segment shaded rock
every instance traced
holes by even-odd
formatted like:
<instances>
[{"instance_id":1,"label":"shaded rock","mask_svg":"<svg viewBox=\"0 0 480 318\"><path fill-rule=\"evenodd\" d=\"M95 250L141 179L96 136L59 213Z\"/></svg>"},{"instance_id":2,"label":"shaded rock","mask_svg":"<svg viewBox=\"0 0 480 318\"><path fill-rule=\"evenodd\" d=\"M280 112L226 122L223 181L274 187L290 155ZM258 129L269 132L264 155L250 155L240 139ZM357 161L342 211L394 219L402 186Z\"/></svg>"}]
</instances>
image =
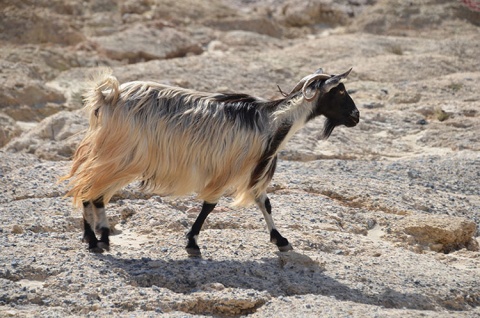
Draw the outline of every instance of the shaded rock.
<instances>
[{"instance_id":1,"label":"shaded rock","mask_svg":"<svg viewBox=\"0 0 480 318\"><path fill-rule=\"evenodd\" d=\"M4 146L7 143L13 138L21 134L21 129L14 120L10 117L2 113L0 113L0 148Z\"/></svg>"},{"instance_id":2,"label":"shaded rock","mask_svg":"<svg viewBox=\"0 0 480 318\"><path fill-rule=\"evenodd\" d=\"M220 0L205 1L201 0L180 1L176 0L164 0L155 3L155 6L152 6L151 14L153 19L159 19L173 22L174 23L187 24L193 22L199 22L210 19L220 19L237 15L238 11L227 2Z\"/></svg>"},{"instance_id":3,"label":"shaded rock","mask_svg":"<svg viewBox=\"0 0 480 318\"><path fill-rule=\"evenodd\" d=\"M348 6L333 1L323 0L304 1L300 2L292 0L288 0L282 7L281 17L284 18L282 22L290 26L298 27L305 26L311 26L320 24L333 26L336 25L345 25L348 21L348 17L354 13Z\"/></svg>"},{"instance_id":4,"label":"shaded rock","mask_svg":"<svg viewBox=\"0 0 480 318\"><path fill-rule=\"evenodd\" d=\"M62 106L61 104L65 101L65 97L61 93L54 89L45 86L40 76L36 73L34 68L27 65L20 65L5 61L0 61L0 110L16 120L25 121L38 121L58 111Z\"/></svg>"},{"instance_id":5,"label":"shaded rock","mask_svg":"<svg viewBox=\"0 0 480 318\"><path fill-rule=\"evenodd\" d=\"M142 14L149 11L152 7L150 2L148 1L127 0L120 4L120 12L122 15L127 14Z\"/></svg>"},{"instance_id":6,"label":"shaded rock","mask_svg":"<svg viewBox=\"0 0 480 318\"><path fill-rule=\"evenodd\" d=\"M170 27L158 28L138 24L128 28L123 31L106 36L94 37L91 40L98 44L98 50L103 52L110 58L116 60L126 60L130 63L135 63L141 61L146 61L154 59L165 59L177 57L182 57L188 54L199 54L203 51L198 43L197 43L184 33Z\"/></svg>"},{"instance_id":7,"label":"shaded rock","mask_svg":"<svg viewBox=\"0 0 480 318\"><path fill-rule=\"evenodd\" d=\"M458 8L455 13L455 16L459 18L460 19L468 21L475 25L479 26L480 24L480 7L478 3L479 2L467 1L461 1L462 3L462 7Z\"/></svg>"}]
</instances>

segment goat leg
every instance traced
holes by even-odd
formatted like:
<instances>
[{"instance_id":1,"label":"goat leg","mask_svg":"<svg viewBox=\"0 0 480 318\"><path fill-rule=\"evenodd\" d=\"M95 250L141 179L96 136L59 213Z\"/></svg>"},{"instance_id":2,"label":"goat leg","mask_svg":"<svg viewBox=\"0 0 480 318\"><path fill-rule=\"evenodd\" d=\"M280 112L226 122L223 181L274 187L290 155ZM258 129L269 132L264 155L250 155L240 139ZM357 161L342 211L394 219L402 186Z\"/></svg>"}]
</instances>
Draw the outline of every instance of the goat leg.
<instances>
[{"instance_id":1,"label":"goat leg","mask_svg":"<svg viewBox=\"0 0 480 318\"><path fill-rule=\"evenodd\" d=\"M187 242L186 250L189 256L193 257L197 257L201 255L200 249L197 243L197 239L202 226L209 214L215 207L217 203L209 203L204 200L201 211L197 218L192 226L191 230L187 234L187 238L188 244Z\"/></svg>"}]
</instances>

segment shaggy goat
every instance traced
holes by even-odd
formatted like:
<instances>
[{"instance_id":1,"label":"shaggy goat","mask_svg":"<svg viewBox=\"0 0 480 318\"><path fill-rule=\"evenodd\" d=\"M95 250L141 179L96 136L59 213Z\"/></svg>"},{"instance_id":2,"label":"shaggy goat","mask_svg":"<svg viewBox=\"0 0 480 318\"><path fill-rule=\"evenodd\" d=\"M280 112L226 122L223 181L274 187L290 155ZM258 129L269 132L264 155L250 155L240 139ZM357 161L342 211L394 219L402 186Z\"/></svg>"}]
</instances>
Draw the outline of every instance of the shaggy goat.
<instances>
[{"instance_id":1,"label":"shaggy goat","mask_svg":"<svg viewBox=\"0 0 480 318\"><path fill-rule=\"evenodd\" d=\"M121 85L111 74L104 74L88 93L85 108L90 112L90 126L86 135L76 151L70 173L62 179L70 179L71 190L66 195L73 196L75 204L83 203L84 239L91 251L98 252L109 249L109 227L105 212L105 206L116 191L135 180L141 181L142 188L157 194L181 196L194 192L203 200L202 209L187 236L188 243L186 249L189 255L200 255L197 238L203 223L222 195L232 193L235 197L235 203L242 205L255 202L263 213L267 224L271 242L275 243L281 252L293 249L287 240L278 232L273 222L270 202L265 191L274 174L278 153L294 133L315 117L323 114L326 118L323 135L326 139L337 125L352 127L359 123L359 113L342 82L350 71L340 75L327 75L320 70L303 78L290 93L277 100L269 101L243 94L217 94L205 93L143 81L128 82ZM98 230L101 236L98 240L93 230Z\"/></svg>"}]
</instances>

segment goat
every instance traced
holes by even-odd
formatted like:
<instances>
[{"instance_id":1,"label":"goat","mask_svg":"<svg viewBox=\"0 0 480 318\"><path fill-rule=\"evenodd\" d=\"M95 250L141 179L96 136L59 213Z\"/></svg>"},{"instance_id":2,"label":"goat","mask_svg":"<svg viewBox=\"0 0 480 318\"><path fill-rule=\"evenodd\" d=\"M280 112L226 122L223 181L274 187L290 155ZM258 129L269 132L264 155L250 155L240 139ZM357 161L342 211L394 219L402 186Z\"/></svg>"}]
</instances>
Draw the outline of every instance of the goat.
<instances>
[{"instance_id":1,"label":"goat","mask_svg":"<svg viewBox=\"0 0 480 318\"><path fill-rule=\"evenodd\" d=\"M127 82L121 85L111 72L102 75L88 92L85 101L85 108L90 114L90 126L74 155L71 171L62 180L70 179L71 188L65 196L73 196L75 206L83 203L84 238L91 252L102 252L109 249L109 227L104 208L115 192L133 181L141 181L142 189L158 194L180 196L195 192L203 202L201 211L187 235L187 253L191 256L202 255L196 240L204 221L222 196L229 193L234 195L236 205L244 205L255 202L263 214L270 234L270 240L281 251L292 250L292 245L277 230L272 218L272 209L266 191L275 171L278 153L292 136L309 121L320 115L326 116L322 137L328 138L336 126L343 125L353 128L359 121L359 112L345 88L343 82L352 69L340 75L327 75L321 69L303 78L288 94L282 92L283 98L275 100L265 100L245 94L206 93L144 81ZM97 240L94 229L102 236Z\"/></svg>"}]
</instances>

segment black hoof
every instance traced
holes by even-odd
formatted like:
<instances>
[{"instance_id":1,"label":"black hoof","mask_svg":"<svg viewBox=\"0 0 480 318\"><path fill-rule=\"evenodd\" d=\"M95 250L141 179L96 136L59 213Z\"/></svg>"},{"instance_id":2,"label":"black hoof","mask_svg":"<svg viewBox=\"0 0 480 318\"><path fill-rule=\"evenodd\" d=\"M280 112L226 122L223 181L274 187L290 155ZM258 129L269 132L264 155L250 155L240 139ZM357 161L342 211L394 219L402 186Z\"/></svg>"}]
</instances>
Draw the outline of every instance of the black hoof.
<instances>
[{"instance_id":1,"label":"black hoof","mask_svg":"<svg viewBox=\"0 0 480 318\"><path fill-rule=\"evenodd\" d=\"M282 252L288 251L293 249L293 248L287 239L280 235L280 234L276 229L272 229L272 230L270 234L270 238L271 242L277 245L278 249Z\"/></svg>"},{"instance_id":2,"label":"black hoof","mask_svg":"<svg viewBox=\"0 0 480 318\"><path fill-rule=\"evenodd\" d=\"M110 250L110 248L109 244L105 242L99 241L97 247L103 250L108 251Z\"/></svg>"},{"instance_id":3,"label":"black hoof","mask_svg":"<svg viewBox=\"0 0 480 318\"><path fill-rule=\"evenodd\" d=\"M287 245L283 246L277 246L280 252L286 252L292 250L293 250L293 249L292 245L288 243Z\"/></svg>"},{"instance_id":4,"label":"black hoof","mask_svg":"<svg viewBox=\"0 0 480 318\"><path fill-rule=\"evenodd\" d=\"M98 241L95 236L87 236L83 238L83 242L88 243L88 251L94 253L103 253L106 249L107 251L109 250L109 246L105 242L99 241Z\"/></svg>"},{"instance_id":5,"label":"black hoof","mask_svg":"<svg viewBox=\"0 0 480 318\"><path fill-rule=\"evenodd\" d=\"M187 252L189 257L197 257L201 256L201 252L199 247L196 242L195 237L196 236L191 235L190 232L187 235L187 245L185 248Z\"/></svg>"},{"instance_id":6,"label":"black hoof","mask_svg":"<svg viewBox=\"0 0 480 318\"><path fill-rule=\"evenodd\" d=\"M99 254L104 252L104 249L98 246L94 247L89 247L88 251L89 249L89 253L90 252L94 253Z\"/></svg>"},{"instance_id":7,"label":"black hoof","mask_svg":"<svg viewBox=\"0 0 480 318\"><path fill-rule=\"evenodd\" d=\"M188 247L187 245L186 250L187 252L189 257L201 257L201 252L199 248L197 247Z\"/></svg>"}]
</instances>

